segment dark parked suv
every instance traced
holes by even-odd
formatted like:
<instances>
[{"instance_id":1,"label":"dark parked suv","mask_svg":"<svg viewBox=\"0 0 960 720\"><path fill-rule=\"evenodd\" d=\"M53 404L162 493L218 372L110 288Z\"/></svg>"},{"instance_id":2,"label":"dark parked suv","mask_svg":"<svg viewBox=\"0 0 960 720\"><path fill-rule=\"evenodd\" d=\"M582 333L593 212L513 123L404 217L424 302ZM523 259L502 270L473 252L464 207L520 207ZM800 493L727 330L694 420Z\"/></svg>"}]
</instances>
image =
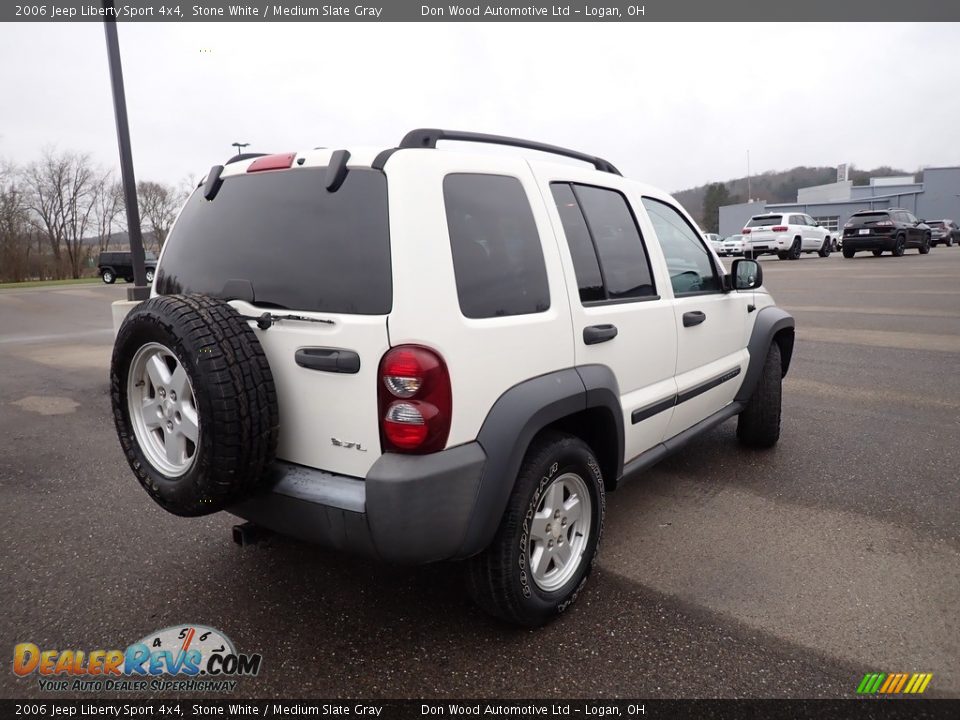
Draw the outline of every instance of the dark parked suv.
<instances>
[{"instance_id":1,"label":"dark parked suv","mask_svg":"<svg viewBox=\"0 0 960 720\"><path fill-rule=\"evenodd\" d=\"M133 279L132 253L128 251L112 251L110 252L101 252L98 261L98 272L104 283L113 284L117 278L121 278L130 283ZM151 252L145 252L145 260L146 280L148 284L153 282L157 261L156 255Z\"/></svg>"},{"instance_id":2,"label":"dark parked suv","mask_svg":"<svg viewBox=\"0 0 960 720\"><path fill-rule=\"evenodd\" d=\"M844 226L842 251L845 258L852 258L857 251L871 250L876 257L889 250L896 257L902 256L906 248L917 248L921 254L929 253L931 246L931 228L906 210L898 208L891 208L884 210L861 211L854 214Z\"/></svg>"}]
</instances>

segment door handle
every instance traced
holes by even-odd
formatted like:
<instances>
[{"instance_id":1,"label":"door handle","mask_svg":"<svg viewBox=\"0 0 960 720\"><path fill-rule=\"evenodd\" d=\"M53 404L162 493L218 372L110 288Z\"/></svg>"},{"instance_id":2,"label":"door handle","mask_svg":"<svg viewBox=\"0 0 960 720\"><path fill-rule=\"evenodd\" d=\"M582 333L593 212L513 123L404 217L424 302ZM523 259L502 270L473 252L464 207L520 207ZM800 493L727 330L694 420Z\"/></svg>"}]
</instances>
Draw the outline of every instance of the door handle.
<instances>
[{"instance_id":1,"label":"door handle","mask_svg":"<svg viewBox=\"0 0 960 720\"><path fill-rule=\"evenodd\" d=\"M598 344L604 342L614 339L618 335L618 330L616 326L611 324L598 325L585 327L583 331L583 340L586 345Z\"/></svg>"},{"instance_id":2,"label":"door handle","mask_svg":"<svg viewBox=\"0 0 960 720\"><path fill-rule=\"evenodd\" d=\"M706 313L699 311L691 311L683 314L683 323L684 327L691 327L703 323L706 318Z\"/></svg>"},{"instance_id":3,"label":"door handle","mask_svg":"<svg viewBox=\"0 0 960 720\"><path fill-rule=\"evenodd\" d=\"M347 350L327 348L305 348L295 351L295 361L299 366L314 370L339 373L354 374L359 372L360 366L360 356L355 352Z\"/></svg>"}]
</instances>

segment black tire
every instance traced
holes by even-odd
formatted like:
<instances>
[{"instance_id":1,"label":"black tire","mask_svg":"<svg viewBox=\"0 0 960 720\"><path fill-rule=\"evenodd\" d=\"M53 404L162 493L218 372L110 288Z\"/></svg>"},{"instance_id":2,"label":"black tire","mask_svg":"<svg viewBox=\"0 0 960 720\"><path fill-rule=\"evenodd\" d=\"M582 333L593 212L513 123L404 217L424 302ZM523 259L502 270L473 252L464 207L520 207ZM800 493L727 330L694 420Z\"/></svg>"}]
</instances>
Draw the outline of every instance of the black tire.
<instances>
[{"instance_id":1,"label":"black tire","mask_svg":"<svg viewBox=\"0 0 960 720\"><path fill-rule=\"evenodd\" d=\"M778 343L774 341L770 347L757 385L745 408L738 417L737 436L741 443L749 447L768 448L776 444L780 436L782 385L782 373L780 349Z\"/></svg>"},{"instance_id":2,"label":"black tire","mask_svg":"<svg viewBox=\"0 0 960 720\"><path fill-rule=\"evenodd\" d=\"M843 257L848 259L853 258L855 254L854 250L850 248L844 247L842 250Z\"/></svg>"},{"instance_id":3,"label":"black tire","mask_svg":"<svg viewBox=\"0 0 960 720\"><path fill-rule=\"evenodd\" d=\"M894 247L891 254L895 257L901 257L905 254L906 243L905 236L901 235L898 235L895 240Z\"/></svg>"},{"instance_id":4,"label":"black tire","mask_svg":"<svg viewBox=\"0 0 960 720\"><path fill-rule=\"evenodd\" d=\"M822 258L826 258L830 255L832 250L831 241L829 237L825 238L823 243L817 254Z\"/></svg>"},{"instance_id":5,"label":"black tire","mask_svg":"<svg viewBox=\"0 0 960 720\"><path fill-rule=\"evenodd\" d=\"M952 247L953 245L953 240L952 235L948 235L945 241L946 248L947 247Z\"/></svg>"},{"instance_id":6,"label":"black tire","mask_svg":"<svg viewBox=\"0 0 960 720\"><path fill-rule=\"evenodd\" d=\"M779 260L787 260L789 257L789 253L785 251L777 251L777 256Z\"/></svg>"},{"instance_id":7,"label":"black tire","mask_svg":"<svg viewBox=\"0 0 960 720\"><path fill-rule=\"evenodd\" d=\"M925 255L929 253L931 249L931 245L930 236L926 236L918 249L920 255Z\"/></svg>"},{"instance_id":8,"label":"black tire","mask_svg":"<svg viewBox=\"0 0 960 720\"><path fill-rule=\"evenodd\" d=\"M595 562L603 527L605 495L601 471L590 447L574 436L550 432L542 435L532 443L525 457L496 535L490 545L467 563L467 582L470 595L483 610L507 622L532 627L544 624L570 606L584 585ZM584 482L591 496L591 522L588 537L575 572L562 586L551 592L543 591L533 579L533 573L527 566L527 551L532 523L541 499L552 483L567 472L577 474Z\"/></svg>"},{"instance_id":9,"label":"black tire","mask_svg":"<svg viewBox=\"0 0 960 720\"><path fill-rule=\"evenodd\" d=\"M872 249L872 254L876 257L878 257L882 255L884 250L880 249L874 249L873 251Z\"/></svg>"},{"instance_id":10,"label":"black tire","mask_svg":"<svg viewBox=\"0 0 960 720\"><path fill-rule=\"evenodd\" d=\"M154 270L148 268L145 272L145 277L147 284L152 284L154 277Z\"/></svg>"},{"instance_id":11,"label":"black tire","mask_svg":"<svg viewBox=\"0 0 960 720\"><path fill-rule=\"evenodd\" d=\"M116 280L116 276L111 269L104 269L101 273L101 277L102 281L106 284L113 284Z\"/></svg>"},{"instance_id":12,"label":"black tire","mask_svg":"<svg viewBox=\"0 0 960 720\"><path fill-rule=\"evenodd\" d=\"M800 258L802 250L801 242L801 238L795 238L794 242L789 251L788 256L789 260L796 260Z\"/></svg>"},{"instance_id":13,"label":"black tire","mask_svg":"<svg viewBox=\"0 0 960 720\"><path fill-rule=\"evenodd\" d=\"M124 453L140 484L161 507L178 516L198 516L216 512L236 503L255 489L274 459L278 437L279 413L275 386L267 358L253 330L228 303L201 295L156 296L135 307L123 322L115 342L111 368L111 397L116 428ZM171 354L186 373L193 394L198 428L192 465L176 478L166 475L151 462L135 432L128 401L128 380L133 360L139 349L155 343Z\"/></svg>"}]
</instances>

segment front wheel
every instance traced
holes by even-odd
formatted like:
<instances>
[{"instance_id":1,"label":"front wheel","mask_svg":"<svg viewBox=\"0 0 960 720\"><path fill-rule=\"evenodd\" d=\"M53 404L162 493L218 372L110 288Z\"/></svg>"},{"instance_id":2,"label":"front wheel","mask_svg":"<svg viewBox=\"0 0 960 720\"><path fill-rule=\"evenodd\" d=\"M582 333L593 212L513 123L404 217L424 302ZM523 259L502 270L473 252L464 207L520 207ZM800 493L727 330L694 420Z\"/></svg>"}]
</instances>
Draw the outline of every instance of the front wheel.
<instances>
[{"instance_id":1,"label":"front wheel","mask_svg":"<svg viewBox=\"0 0 960 720\"><path fill-rule=\"evenodd\" d=\"M110 269L104 269L101 274L102 281L106 284L112 284L115 282L116 278L115 274Z\"/></svg>"},{"instance_id":2,"label":"front wheel","mask_svg":"<svg viewBox=\"0 0 960 720\"><path fill-rule=\"evenodd\" d=\"M876 257L878 257L882 255L884 250L880 249L874 249L873 251L872 249L872 254Z\"/></svg>"},{"instance_id":3,"label":"front wheel","mask_svg":"<svg viewBox=\"0 0 960 720\"><path fill-rule=\"evenodd\" d=\"M831 253L832 249L831 242L829 238L825 238L824 242L818 252L819 257L824 258L828 257Z\"/></svg>"},{"instance_id":4,"label":"front wheel","mask_svg":"<svg viewBox=\"0 0 960 720\"><path fill-rule=\"evenodd\" d=\"M931 241L929 237L925 237L919 249L919 254L925 255L929 253L931 249Z\"/></svg>"},{"instance_id":5,"label":"front wheel","mask_svg":"<svg viewBox=\"0 0 960 720\"><path fill-rule=\"evenodd\" d=\"M145 279L148 284L152 284L154 279L154 271L151 269L147 269L145 273Z\"/></svg>"},{"instance_id":6,"label":"front wheel","mask_svg":"<svg viewBox=\"0 0 960 720\"><path fill-rule=\"evenodd\" d=\"M750 447L769 448L776 444L780 435L781 413L782 379L781 355L778 343L774 340L770 347L757 385L738 419L737 436L741 443Z\"/></svg>"},{"instance_id":7,"label":"front wheel","mask_svg":"<svg viewBox=\"0 0 960 720\"><path fill-rule=\"evenodd\" d=\"M527 452L497 532L489 547L469 561L467 571L468 586L473 599L484 611L509 622L526 626L540 626L567 608L576 598L594 564L603 526L605 495L601 471L591 449L580 439L567 434L549 433L536 440Z\"/></svg>"}]
</instances>

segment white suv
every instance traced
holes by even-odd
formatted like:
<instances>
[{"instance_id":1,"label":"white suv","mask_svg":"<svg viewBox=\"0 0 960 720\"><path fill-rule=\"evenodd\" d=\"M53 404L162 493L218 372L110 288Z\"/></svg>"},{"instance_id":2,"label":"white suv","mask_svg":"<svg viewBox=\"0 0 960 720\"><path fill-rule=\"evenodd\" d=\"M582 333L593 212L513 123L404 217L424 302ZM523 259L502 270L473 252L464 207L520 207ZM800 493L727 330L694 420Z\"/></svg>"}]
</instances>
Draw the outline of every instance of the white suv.
<instances>
[{"instance_id":1,"label":"white suv","mask_svg":"<svg viewBox=\"0 0 960 720\"><path fill-rule=\"evenodd\" d=\"M780 436L781 379L790 365L795 321L763 291L759 264L739 259L727 275L689 215L667 193L622 177L609 162L582 153L510 138L439 130L416 130L392 149L321 150L235 159L212 170L186 203L163 249L151 298L128 314L115 341L111 373L113 409L119 438L135 476L155 501L174 515L195 516L224 510L249 521L234 528L239 542L252 541L264 528L389 561L414 563L463 558L473 595L482 607L511 622L539 625L572 603L594 563L603 525L606 493L724 420L739 414L738 436L745 445L769 448ZM591 167L434 149L439 140L473 141L533 148L586 161Z\"/></svg>"},{"instance_id":2,"label":"white suv","mask_svg":"<svg viewBox=\"0 0 960 720\"><path fill-rule=\"evenodd\" d=\"M822 227L810 215L795 213L754 215L742 230L745 242L743 250L745 257L754 257L764 254L775 254L782 260L797 260L802 253L817 253L821 258L829 257L837 235Z\"/></svg>"}]
</instances>

